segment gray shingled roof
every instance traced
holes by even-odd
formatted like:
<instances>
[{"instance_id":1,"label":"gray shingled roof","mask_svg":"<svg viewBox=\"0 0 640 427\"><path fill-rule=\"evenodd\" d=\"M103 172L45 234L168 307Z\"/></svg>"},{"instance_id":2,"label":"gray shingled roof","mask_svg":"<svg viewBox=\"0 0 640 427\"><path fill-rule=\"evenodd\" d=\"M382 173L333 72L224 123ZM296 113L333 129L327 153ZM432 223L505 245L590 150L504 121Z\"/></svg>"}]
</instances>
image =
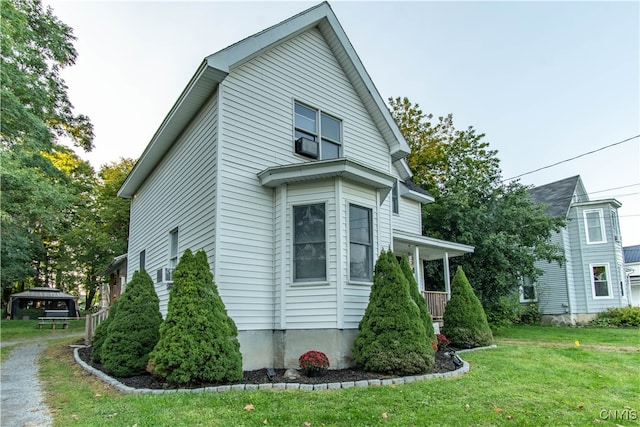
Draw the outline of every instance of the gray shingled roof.
<instances>
[{"instance_id":1,"label":"gray shingled roof","mask_svg":"<svg viewBox=\"0 0 640 427\"><path fill-rule=\"evenodd\" d=\"M640 245L637 245L633 246L623 247L624 257L624 262L627 263L633 263L640 262Z\"/></svg>"},{"instance_id":2,"label":"gray shingled roof","mask_svg":"<svg viewBox=\"0 0 640 427\"><path fill-rule=\"evenodd\" d=\"M59 299L78 299L79 297L65 293L59 290L59 289L43 287L36 287L29 290L9 295L11 299L19 298L22 299L46 299L50 300Z\"/></svg>"},{"instance_id":3,"label":"gray shingled roof","mask_svg":"<svg viewBox=\"0 0 640 427\"><path fill-rule=\"evenodd\" d=\"M551 215L557 217L557 216L566 217L574 195L580 176L578 175L561 180L541 186L533 188L529 191L531 197L534 202L547 205L548 207L547 212Z\"/></svg>"},{"instance_id":4,"label":"gray shingled roof","mask_svg":"<svg viewBox=\"0 0 640 427\"><path fill-rule=\"evenodd\" d=\"M421 187L410 180L412 179L408 179L403 181L404 185L410 190L433 198L434 196L429 193Z\"/></svg>"}]
</instances>

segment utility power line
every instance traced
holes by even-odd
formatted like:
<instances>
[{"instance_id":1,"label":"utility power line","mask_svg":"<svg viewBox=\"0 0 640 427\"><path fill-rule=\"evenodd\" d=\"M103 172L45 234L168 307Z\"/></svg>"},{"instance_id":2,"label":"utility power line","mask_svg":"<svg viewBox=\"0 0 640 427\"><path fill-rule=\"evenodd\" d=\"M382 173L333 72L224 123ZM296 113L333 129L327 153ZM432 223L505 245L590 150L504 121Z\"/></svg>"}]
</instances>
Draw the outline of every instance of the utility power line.
<instances>
[{"instance_id":1,"label":"utility power line","mask_svg":"<svg viewBox=\"0 0 640 427\"><path fill-rule=\"evenodd\" d=\"M511 180L537 172L546 169L583 157L603 150L614 146L622 144L629 141L640 137L640 134L612 144L602 147L564 160L527 172L506 179L501 182L503 182Z\"/></svg>"}]
</instances>

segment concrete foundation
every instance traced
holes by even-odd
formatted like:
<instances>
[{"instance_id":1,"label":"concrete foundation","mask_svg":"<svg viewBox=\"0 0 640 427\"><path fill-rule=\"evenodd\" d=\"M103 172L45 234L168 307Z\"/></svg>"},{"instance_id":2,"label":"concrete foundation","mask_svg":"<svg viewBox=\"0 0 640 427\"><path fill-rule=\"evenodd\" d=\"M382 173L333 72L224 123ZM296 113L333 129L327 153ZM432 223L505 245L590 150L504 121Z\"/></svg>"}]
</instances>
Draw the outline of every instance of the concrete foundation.
<instances>
[{"instance_id":1,"label":"concrete foundation","mask_svg":"<svg viewBox=\"0 0 640 427\"><path fill-rule=\"evenodd\" d=\"M588 314L557 314L553 315L551 314L541 315L541 325L566 326L571 326L586 325L597 317L597 313L592 313Z\"/></svg>"},{"instance_id":2,"label":"concrete foundation","mask_svg":"<svg viewBox=\"0 0 640 427\"><path fill-rule=\"evenodd\" d=\"M312 350L321 351L327 355L332 369L342 369L354 366L351 357L353 343L358 333L357 329L313 329L309 330L267 330L239 331L238 337L243 358L243 370L253 370L271 367L278 369L298 368L298 358L307 351Z\"/></svg>"}]
</instances>

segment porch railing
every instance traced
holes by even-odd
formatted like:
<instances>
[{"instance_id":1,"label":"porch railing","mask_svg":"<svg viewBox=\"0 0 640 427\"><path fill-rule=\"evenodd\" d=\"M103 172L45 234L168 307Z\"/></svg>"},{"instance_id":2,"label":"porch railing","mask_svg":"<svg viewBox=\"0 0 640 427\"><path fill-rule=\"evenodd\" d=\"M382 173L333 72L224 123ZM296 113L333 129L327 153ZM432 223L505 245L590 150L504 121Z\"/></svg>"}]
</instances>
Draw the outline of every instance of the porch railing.
<instances>
[{"instance_id":1,"label":"porch railing","mask_svg":"<svg viewBox=\"0 0 640 427\"><path fill-rule=\"evenodd\" d=\"M93 339L96 330L99 324L107 318L109 313L109 309L107 308L99 311L95 313L86 315L85 329L85 333L84 337L85 345L90 345Z\"/></svg>"},{"instance_id":2,"label":"porch railing","mask_svg":"<svg viewBox=\"0 0 640 427\"><path fill-rule=\"evenodd\" d=\"M434 320L442 320L443 318L445 308L448 298L448 292L425 291L421 291L426 301L429 312Z\"/></svg>"}]
</instances>

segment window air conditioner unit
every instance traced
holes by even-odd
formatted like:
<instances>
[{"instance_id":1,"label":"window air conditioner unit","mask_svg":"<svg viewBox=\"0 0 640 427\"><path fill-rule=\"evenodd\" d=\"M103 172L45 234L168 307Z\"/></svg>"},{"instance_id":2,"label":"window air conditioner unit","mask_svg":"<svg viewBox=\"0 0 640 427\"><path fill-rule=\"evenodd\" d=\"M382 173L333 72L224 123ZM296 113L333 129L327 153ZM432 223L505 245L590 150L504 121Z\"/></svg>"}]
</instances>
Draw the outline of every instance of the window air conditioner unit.
<instances>
[{"instance_id":1,"label":"window air conditioner unit","mask_svg":"<svg viewBox=\"0 0 640 427\"><path fill-rule=\"evenodd\" d=\"M318 142L308 138L302 137L295 140L295 147L296 153L315 159L319 158L319 147Z\"/></svg>"},{"instance_id":2,"label":"window air conditioner unit","mask_svg":"<svg viewBox=\"0 0 640 427\"><path fill-rule=\"evenodd\" d=\"M176 269L168 268L161 268L157 270L157 283L159 284L163 284L168 288L166 289L171 289L173 286L173 274L175 270Z\"/></svg>"}]
</instances>

